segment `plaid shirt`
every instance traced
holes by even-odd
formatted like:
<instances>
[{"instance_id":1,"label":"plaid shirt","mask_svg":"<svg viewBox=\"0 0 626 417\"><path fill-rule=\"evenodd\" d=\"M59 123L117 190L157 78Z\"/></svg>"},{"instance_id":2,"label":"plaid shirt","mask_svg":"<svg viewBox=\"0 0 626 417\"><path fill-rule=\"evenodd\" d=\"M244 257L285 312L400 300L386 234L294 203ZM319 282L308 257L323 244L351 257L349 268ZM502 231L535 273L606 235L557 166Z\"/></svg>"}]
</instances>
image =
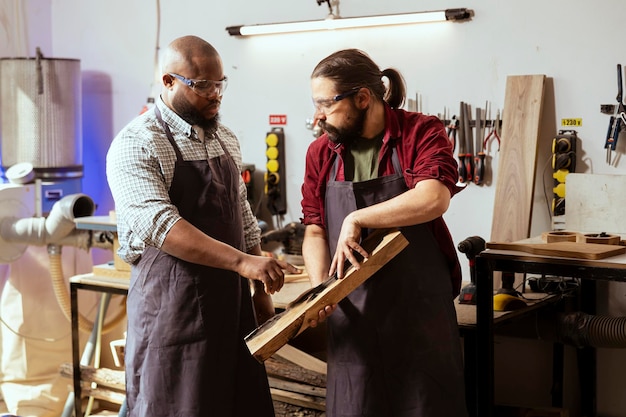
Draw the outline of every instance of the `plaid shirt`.
<instances>
[{"instance_id":1,"label":"plaid shirt","mask_svg":"<svg viewBox=\"0 0 626 417\"><path fill-rule=\"evenodd\" d=\"M146 246L161 247L169 230L181 217L177 209L170 200L169 191L174 173L176 154L155 114L153 109L137 117L121 130L114 139L107 154L106 163L107 178L115 204L118 237L120 245L118 254L125 262L132 263L139 258ZM160 109L164 122L168 124L184 160L210 159L225 153L216 137L221 139L240 172L242 159L238 140L231 130L219 123L215 132L206 132L204 140L198 137L196 130L165 105L159 97L156 104ZM240 203L242 207L245 247L248 250L260 243L260 231L258 223L249 206L245 184L240 176Z\"/></svg>"}]
</instances>

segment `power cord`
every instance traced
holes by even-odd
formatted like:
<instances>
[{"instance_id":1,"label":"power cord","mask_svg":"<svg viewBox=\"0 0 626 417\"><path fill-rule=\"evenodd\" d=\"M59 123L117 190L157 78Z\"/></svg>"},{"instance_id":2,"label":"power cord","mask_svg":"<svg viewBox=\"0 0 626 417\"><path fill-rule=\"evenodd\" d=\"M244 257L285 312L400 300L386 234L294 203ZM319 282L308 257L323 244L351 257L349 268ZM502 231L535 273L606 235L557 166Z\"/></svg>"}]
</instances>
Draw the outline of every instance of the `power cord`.
<instances>
[{"instance_id":1,"label":"power cord","mask_svg":"<svg viewBox=\"0 0 626 417\"><path fill-rule=\"evenodd\" d=\"M580 281L575 278L552 276L542 276L538 277L532 277L526 278L531 289L536 292L551 294L566 294L578 289L580 285Z\"/></svg>"}]
</instances>

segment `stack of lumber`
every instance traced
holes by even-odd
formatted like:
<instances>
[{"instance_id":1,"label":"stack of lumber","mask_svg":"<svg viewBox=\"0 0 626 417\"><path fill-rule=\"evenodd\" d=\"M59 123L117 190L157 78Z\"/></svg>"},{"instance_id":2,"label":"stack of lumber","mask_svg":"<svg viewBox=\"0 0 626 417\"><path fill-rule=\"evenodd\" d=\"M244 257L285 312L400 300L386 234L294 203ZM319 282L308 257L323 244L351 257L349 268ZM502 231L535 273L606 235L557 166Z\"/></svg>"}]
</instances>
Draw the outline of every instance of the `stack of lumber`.
<instances>
[{"instance_id":1,"label":"stack of lumber","mask_svg":"<svg viewBox=\"0 0 626 417\"><path fill-rule=\"evenodd\" d=\"M125 376L124 371L114 370L106 368L96 368L89 366L81 365L81 393L86 397L91 397L119 405L123 403L125 396ZM60 374L65 377L72 378L73 372L73 365L70 363L63 363L60 368Z\"/></svg>"},{"instance_id":2,"label":"stack of lumber","mask_svg":"<svg viewBox=\"0 0 626 417\"><path fill-rule=\"evenodd\" d=\"M326 363L290 345L286 345L265 362L276 417L323 417L325 413L326 379ZM125 396L125 382L123 370L114 370L81 365L82 394L86 397L91 397L118 405L123 403ZM72 363L65 363L60 366L60 375L72 379L73 371Z\"/></svg>"},{"instance_id":3,"label":"stack of lumber","mask_svg":"<svg viewBox=\"0 0 626 417\"><path fill-rule=\"evenodd\" d=\"M323 417L325 413L326 379L326 363L310 355L287 344L264 362L268 376L269 383L274 405L276 417Z\"/></svg>"}]
</instances>

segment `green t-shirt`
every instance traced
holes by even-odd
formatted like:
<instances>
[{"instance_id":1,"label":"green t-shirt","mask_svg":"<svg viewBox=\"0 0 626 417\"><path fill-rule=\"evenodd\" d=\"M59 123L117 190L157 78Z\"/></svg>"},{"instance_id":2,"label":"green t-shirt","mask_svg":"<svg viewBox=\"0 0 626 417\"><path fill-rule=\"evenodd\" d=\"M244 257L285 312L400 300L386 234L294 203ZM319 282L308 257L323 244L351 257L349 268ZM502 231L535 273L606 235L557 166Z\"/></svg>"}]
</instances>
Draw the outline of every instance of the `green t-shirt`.
<instances>
[{"instance_id":1,"label":"green t-shirt","mask_svg":"<svg viewBox=\"0 0 626 417\"><path fill-rule=\"evenodd\" d=\"M380 150L382 146L382 141L384 134L384 130L382 133L371 139L360 138L353 141L349 146L349 150L346 154L344 173L346 181L359 182L378 178L379 156Z\"/></svg>"}]
</instances>

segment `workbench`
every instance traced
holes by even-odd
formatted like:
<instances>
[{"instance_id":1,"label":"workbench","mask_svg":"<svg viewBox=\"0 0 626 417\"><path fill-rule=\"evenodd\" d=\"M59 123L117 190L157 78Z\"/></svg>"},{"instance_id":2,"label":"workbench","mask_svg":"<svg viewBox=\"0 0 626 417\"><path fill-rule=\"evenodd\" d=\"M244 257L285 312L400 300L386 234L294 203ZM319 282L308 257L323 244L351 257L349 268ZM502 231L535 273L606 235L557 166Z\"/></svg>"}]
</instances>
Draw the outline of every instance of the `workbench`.
<instances>
[{"instance_id":1,"label":"workbench","mask_svg":"<svg viewBox=\"0 0 626 417\"><path fill-rule=\"evenodd\" d=\"M71 316L72 350L74 408L75 416L82 417L81 404L81 399L80 356L80 334L78 320L78 290L85 290L99 292L105 294L127 295L130 282L130 272L118 271L111 265L106 264L93 266L96 273L90 273L73 276L69 279L70 287ZM301 276L291 275L286 276L286 283L281 291L272 295L273 302L276 308L286 308L289 303L299 295L311 287L306 273Z\"/></svg>"},{"instance_id":2,"label":"workbench","mask_svg":"<svg viewBox=\"0 0 626 417\"><path fill-rule=\"evenodd\" d=\"M492 417L494 413L494 344L493 277L494 271L577 278L581 279L581 311L590 314L595 314L595 281L615 281L626 282L626 255L619 255L597 260L570 258L531 254L517 251L487 249L476 256L476 292L477 308L475 366L482 371L476 375L476 415L482 417ZM594 348L578 349L579 363L585 364L584 369L579 369L581 384L581 400L582 416L596 416L596 361ZM531 238L528 242L541 242L540 238Z\"/></svg>"},{"instance_id":3,"label":"workbench","mask_svg":"<svg viewBox=\"0 0 626 417\"><path fill-rule=\"evenodd\" d=\"M70 287L71 317L72 347L73 380L74 400L74 417L80 417L83 415L81 407L82 405L81 398L80 341L79 339L80 335L78 319L79 314L78 309L78 290L88 290L108 294L127 295L130 279L111 276L96 275L91 273L73 276L69 279Z\"/></svg>"},{"instance_id":4,"label":"workbench","mask_svg":"<svg viewBox=\"0 0 626 417\"><path fill-rule=\"evenodd\" d=\"M477 325L480 318L475 305L460 304L455 300L459 330L464 342L466 385L468 401L470 411L475 409L478 416L491 416L491 414L483 414L483 410L491 410L493 402L493 335L493 327L504 324L533 312L550 302L544 294L525 294L529 298L533 298L537 300L528 302L528 307L519 310L503 312L493 312L493 304L490 311L491 325ZM80 362L80 335L78 321L78 290L85 290L111 294L126 295L129 287L129 277L121 277L117 274L106 272L113 267L106 265L99 265L93 268L100 273L89 273L70 277L70 283L73 379L75 416L82 416L81 401L75 401L81 397ZM281 291L271 295L276 309L283 309L299 295L311 287L306 274L301 277L294 275L287 276L285 285ZM483 313L483 318L487 316Z\"/></svg>"}]
</instances>

